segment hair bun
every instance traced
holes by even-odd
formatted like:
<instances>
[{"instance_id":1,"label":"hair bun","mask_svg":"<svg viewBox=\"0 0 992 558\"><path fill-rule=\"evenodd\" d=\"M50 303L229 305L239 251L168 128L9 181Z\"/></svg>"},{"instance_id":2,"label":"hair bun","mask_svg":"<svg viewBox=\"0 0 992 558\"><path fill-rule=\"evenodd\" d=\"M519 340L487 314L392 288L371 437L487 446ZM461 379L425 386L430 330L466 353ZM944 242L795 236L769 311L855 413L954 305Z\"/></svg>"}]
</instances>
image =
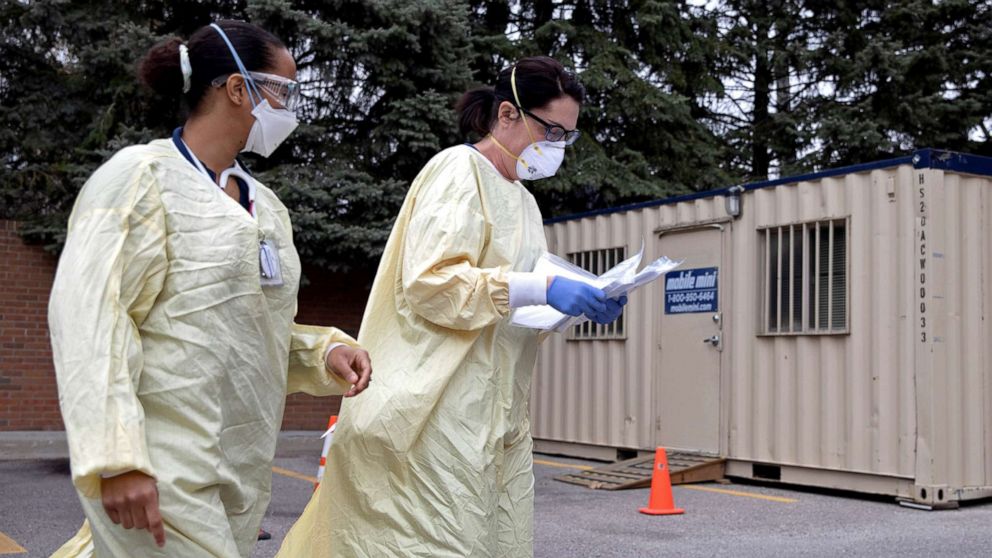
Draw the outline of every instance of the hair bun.
<instances>
[{"instance_id":1,"label":"hair bun","mask_svg":"<svg viewBox=\"0 0 992 558\"><path fill-rule=\"evenodd\" d=\"M140 81L157 93L164 96L180 96L183 92L184 81L180 63L180 47L183 43L179 37L172 37L158 43L149 50L139 64L138 73Z\"/></svg>"},{"instance_id":2,"label":"hair bun","mask_svg":"<svg viewBox=\"0 0 992 558\"><path fill-rule=\"evenodd\" d=\"M456 110L458 117L459 128L462 135L467 137L473 134L483 137L490 132L494 118L497 102L497 96L493 87L482 87L465 92L456 105Z\"/></svg>"}]
</instances>

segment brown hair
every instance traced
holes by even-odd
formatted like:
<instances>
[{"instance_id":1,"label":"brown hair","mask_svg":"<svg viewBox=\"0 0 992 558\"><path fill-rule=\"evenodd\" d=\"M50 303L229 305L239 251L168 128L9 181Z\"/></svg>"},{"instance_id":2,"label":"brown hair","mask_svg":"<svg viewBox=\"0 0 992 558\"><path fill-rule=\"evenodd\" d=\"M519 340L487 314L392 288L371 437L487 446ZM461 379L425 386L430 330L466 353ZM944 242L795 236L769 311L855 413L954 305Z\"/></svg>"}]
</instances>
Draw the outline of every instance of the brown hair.
<instances>
[{"instance_id":1,"label":"brown hair","mask_svg":"<svg viewBox=\"0 0 992 558\"><path fill-rule=\"evenodd\" d=\"M237 64L225 41L215 29L208 25L191 34L188 44L189 55L192 70L190 91L183 93L184 81L180 64L180 46L183 40L175 36L152 46L138 64L138 76L140 81L162 96L176 97L183 94L191 110L195 111L215 78L239 72ZM255 25L246 22L226 20L217 23L228 37L248 71L263 71L274 67L277 49L286 48L281 41L270 33Z\"/></svg>"},{"instance_id":2,"label":"brown hair","mask_svg":"<svg viewBox=\"0 0 992 558\"><path fill-rule=\"evenodd\" d=\"M497 117L498 106L505 100L517 105L511 85L511 76L515 67L515 80L521 108L527 110L544 107L554 100L567 95L581 104L585 97L585 89L574 74L566 70L558 61L546 56L523 58L514 65L504 69L499 73L495 86L477 88L464 93L456 105L460 131L464 137L473 134L483 137L490 132Z\"/></svg>"}]
</instances>

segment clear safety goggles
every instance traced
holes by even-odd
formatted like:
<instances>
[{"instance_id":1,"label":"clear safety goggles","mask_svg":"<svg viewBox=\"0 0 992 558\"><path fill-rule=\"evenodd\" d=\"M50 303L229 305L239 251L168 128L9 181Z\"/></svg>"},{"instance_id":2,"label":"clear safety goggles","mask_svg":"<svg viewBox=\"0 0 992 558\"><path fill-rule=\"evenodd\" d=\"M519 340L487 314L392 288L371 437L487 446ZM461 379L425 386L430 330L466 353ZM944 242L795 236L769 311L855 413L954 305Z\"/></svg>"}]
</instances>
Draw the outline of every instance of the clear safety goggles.
<instances>
[{"instance_id":1,"label":"clear safety goggles","mask_svg":"<svg viewBox=\"0 0 992 558\"><path fill-rule=\"evenodd\" d=\"M280 76L268 73L252 71L248 73L250 78L258 88L270 96L278 104L277 108L284 108L294 112L300 104L300 84L296 81ZM230 76L219 76L212 82L212 86L217 87L224 85Z\"/></svg>"}]
</instances>

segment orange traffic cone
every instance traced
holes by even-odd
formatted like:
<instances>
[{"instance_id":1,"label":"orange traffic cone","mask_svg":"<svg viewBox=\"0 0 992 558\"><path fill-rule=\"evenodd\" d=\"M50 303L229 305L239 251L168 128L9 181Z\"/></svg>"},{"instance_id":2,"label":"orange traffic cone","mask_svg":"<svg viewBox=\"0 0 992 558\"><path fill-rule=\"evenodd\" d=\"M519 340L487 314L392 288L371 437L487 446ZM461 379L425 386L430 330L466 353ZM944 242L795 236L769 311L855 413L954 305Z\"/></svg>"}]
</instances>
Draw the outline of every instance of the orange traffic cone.
<instances>
[{"instance_id":1,"label":"orange traffic cone","mask_svg":"<svg viewBox=\"0 0 992 558\"><path fill-rule=\"evenodd\" d=\"M684 509L679 509L674 507L670 476L665 448L657 447L652 478L651 489L648 506L640 509L640 513L651 515L675 515L684 513Z\"/></svg>"}]
</instances>

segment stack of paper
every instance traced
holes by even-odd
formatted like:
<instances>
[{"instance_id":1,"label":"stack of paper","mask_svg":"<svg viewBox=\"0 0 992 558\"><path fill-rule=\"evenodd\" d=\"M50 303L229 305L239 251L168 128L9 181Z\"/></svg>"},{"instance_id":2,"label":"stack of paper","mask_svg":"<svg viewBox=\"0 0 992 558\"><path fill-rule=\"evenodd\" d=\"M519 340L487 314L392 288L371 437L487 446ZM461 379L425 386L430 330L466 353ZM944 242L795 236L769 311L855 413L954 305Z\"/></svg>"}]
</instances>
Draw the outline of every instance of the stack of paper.
<instances>
[{"instance_id":1,"label":"stack of paper","mask_svg":"<svg viewBox=\"0 0 992 558\"><path fill-rule=\"evenodd\" d=\"M634 256L622 262L599 277L553 254L545 253L536 264L534 271L543 275L564 277L584 282L601 289L611 298L617 298L653 281L682 264L663 257L650 263L641 270L636 271L642 260L644 248L642 243L642 249ZM547 305L522 307L513 312L512 324L521 327L562 332L570 327L589 321L585 316L573 317L566 315Z\"/></svg>"}]
</instances>

